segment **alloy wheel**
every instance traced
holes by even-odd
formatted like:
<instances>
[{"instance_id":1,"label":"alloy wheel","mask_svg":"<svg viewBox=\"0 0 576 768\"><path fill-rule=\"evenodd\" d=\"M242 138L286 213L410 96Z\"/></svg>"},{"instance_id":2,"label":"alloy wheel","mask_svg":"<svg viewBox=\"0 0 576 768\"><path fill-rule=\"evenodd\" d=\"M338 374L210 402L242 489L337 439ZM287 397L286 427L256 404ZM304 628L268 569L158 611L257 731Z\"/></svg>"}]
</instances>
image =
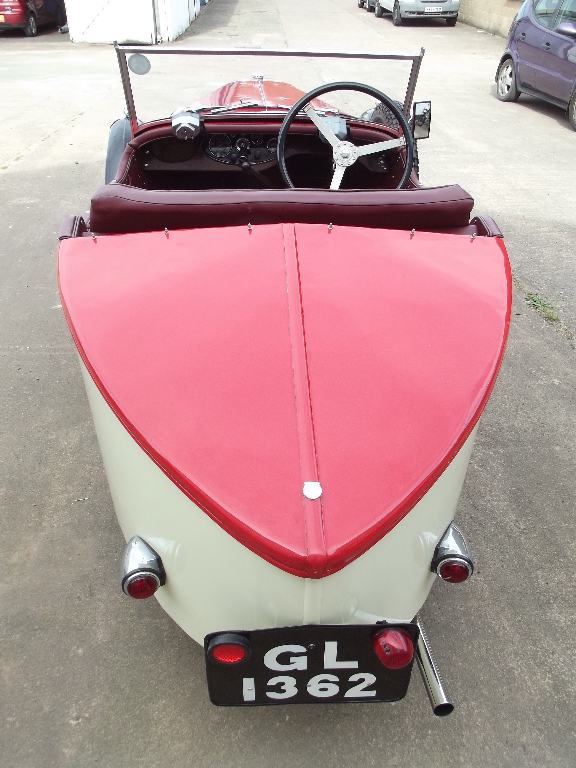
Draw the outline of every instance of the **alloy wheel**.
<instances>
[{"instance_id":1,"label":"alloy wheel","mask_svg":"<svg viewBox=\"0 0 576 768\"><path fill-rule=\"evenodd\" d=\"M517 101L519 94L517 87L514 66L512 59L508 59L501 64L497 77L497 95L499 100L504 101Z\"/></svg>"},{"instance_id":2,"label":"alloy wheel","mask_svg":"<svg viewBox=\"0 0 576 768\"><path fill-rule=\"evenodd\" d=\"M34 14L30 13L28 17L27 24L25 28L24 27L24 32L25 36L32 37L37 35L37 23Z\"/></svg>"}]
</instances>

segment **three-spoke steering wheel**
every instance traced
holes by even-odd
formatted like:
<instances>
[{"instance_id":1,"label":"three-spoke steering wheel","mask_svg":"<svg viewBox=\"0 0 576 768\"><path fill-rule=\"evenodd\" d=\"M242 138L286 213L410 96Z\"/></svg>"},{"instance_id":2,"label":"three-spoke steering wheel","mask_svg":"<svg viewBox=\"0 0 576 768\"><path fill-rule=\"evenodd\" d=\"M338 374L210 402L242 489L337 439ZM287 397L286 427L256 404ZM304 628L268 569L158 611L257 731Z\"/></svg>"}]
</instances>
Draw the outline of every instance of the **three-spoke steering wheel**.
<instances>
[{"instance_id":1,"label":"three-spoke steering wheel","mask_svg":"<svg viewBox=\"0 0 576 768\"><path fill-rule=\"evenodd\" d=\"M407 119L394 101L375 88L363 84L344 81L320 86L312 90L298 100L286 115L279 132L277 152L279 167L285 183L290 187L294 187L286 168L285 155L286 139L290 126L300 111L304 111L318 129L320 133L333 148L334 171L329 189L335 190L339 189L346 169L355 163L359 157L399 147L405 147L406 151L404 172L396 188L404 188L408 183L414 160L414 139ZM349 90L364 93L374 97L390 109L396 118L402 130L402 137L356 147L352 142L339 139L334 133L328 124L311 105L312 100L327 93L341 90Z\"/></svg>"}]
</instances>

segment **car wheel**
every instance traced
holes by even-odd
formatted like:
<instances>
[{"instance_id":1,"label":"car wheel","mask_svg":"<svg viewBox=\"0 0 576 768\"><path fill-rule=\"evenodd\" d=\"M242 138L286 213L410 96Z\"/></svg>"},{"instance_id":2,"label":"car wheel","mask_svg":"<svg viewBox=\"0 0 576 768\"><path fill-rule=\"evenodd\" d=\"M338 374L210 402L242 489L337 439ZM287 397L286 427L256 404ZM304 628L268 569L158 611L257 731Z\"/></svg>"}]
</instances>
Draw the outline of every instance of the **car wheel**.
<instances>
[{"instance_id":1,"label":"car wheel","mask_svg":"<svg viewBox=\"0 0 576 768\"><path fill-rule=\"evenodd\" d=\"M519 93L516 82L516 78L514 64L512 58L507 58L500 65L497 75L497 95L498 99L505 102L512 101L516 101L519 97Z\"/></svg>"},{"instance_id":2,"label":"car wheel","mask_svg":"<svg viewBox=\"0 0 576 768\"><path fill-rule=\"evenodd\" d=\"M446 18L446 23L448 27L454 27L456 24L458 15L455 16Z\"/></svg>"},{"instance_id":3,"label":"car wheel","mask_svg":"<svg viewBox=\"0 0 576 768\"><path fill-rule=\"evenodd\" d=\"M383 9L379 2L377 1L375 7L375 16L379 18L383 17Z\"/></svg>"},{"instance_id":4,"label":"car wheel","mask_svg":"<svg viewBox=\"0 0 576 768\"><path fill-rule=\"evenodd\" d=\"M36 19L34 14L30 13L28 16L26 27L24 28L24 32L25 36L30 37L36 36L38 31Z\"/></svg>"},{"instance_id":5,"label":"car wheel","mask_svg":"<svg viewBox=\"0 0 576 768\"><path fill-rule=\"evenodd\" d=\"M364 7L364 0L358 0L358 7L360 8Z\"/></svg>"},{"instance_id":6,"label":"car wheel","mask_svg":"<svg viewBox=\"0 0 576 768\"><path fill-rule=\"evenodd\" d=\"M394 26L401 26L403 21L401 15L398 0L396 0L393 10L392 18Z\"/></svg>"},{"instance_id":7,"label":"car wheel","mask_svg":"<svg viewBox=\"0 0 576 768\"><path fill-rule=\"evenodd\" d=\"M569 103L568 110L568 117L570 122L573 129L576 130L576 90L572 96Z\"/></svg>"}]
</instances>

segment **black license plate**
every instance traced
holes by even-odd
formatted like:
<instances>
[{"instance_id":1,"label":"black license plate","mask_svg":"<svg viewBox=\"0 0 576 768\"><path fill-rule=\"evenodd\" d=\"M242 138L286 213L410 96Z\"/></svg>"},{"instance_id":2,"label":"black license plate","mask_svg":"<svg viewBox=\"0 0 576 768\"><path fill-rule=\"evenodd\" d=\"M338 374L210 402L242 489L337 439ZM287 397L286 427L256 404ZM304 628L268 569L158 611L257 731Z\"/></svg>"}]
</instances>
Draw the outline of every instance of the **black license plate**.
<instances>
[{"instance_id":1,"label":"black license plate","mask_svg":"<svg viewBox=\"0 0 576 768\"><path fill-rule=\"evenodd\" d=\"M380 625L315 625L226 633L239 636L245 641L249 656L239 663L231 664L214 661L208 653L209 644L215 638L220 638L224 633L213 633L205 637L206 667L209 693L212 703L221 706L246 706L303 703L366 702L386 702L399 700L405 696L410 679L413 661L401 669L387 669L377 657L372 644L372 637L384 629L401 629L409 634L415 647L418 636L418 627L410 624Z\"/></svg>"}]
</instances>

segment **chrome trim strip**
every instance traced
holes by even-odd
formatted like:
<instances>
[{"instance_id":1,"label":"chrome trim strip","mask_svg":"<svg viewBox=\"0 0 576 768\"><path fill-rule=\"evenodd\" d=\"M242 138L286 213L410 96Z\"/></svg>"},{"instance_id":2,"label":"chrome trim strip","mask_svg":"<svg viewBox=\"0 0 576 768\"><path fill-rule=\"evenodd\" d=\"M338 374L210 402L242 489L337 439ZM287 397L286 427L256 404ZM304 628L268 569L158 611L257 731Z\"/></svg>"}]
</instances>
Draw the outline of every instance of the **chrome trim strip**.
<instances>
[{"instance_id":1,"label":"chrome trim strip","mask_svg":"<svg viewBox=\"0 0 576 768\"><path fill-rule=\"evenodd\" d=\"M432 654L432 651L419 614L418 614L415 621L419 629L419 636L416 648L416 657L426 690L435 715L440 717L449 715L454 709L454 705L450 702L444 689L440 674Z\"/></svg>"},{"instance_id":2,"label":"chrome trim strip","mask_svg":"<svg viewBox=\"0 0 576 768\"><path fill-rule=\"evenodd\" d=\"M140 578L142 574L141 572L136 572L127 577L126 578L123 583L123 590L126 595L130 596L129 591L129 587L132 582ZM157 587L158 588L161 586L160 579L157 573L149 572L147 570L146 575L151 576L155 579Z\"/></svg>"}]
</instances>

